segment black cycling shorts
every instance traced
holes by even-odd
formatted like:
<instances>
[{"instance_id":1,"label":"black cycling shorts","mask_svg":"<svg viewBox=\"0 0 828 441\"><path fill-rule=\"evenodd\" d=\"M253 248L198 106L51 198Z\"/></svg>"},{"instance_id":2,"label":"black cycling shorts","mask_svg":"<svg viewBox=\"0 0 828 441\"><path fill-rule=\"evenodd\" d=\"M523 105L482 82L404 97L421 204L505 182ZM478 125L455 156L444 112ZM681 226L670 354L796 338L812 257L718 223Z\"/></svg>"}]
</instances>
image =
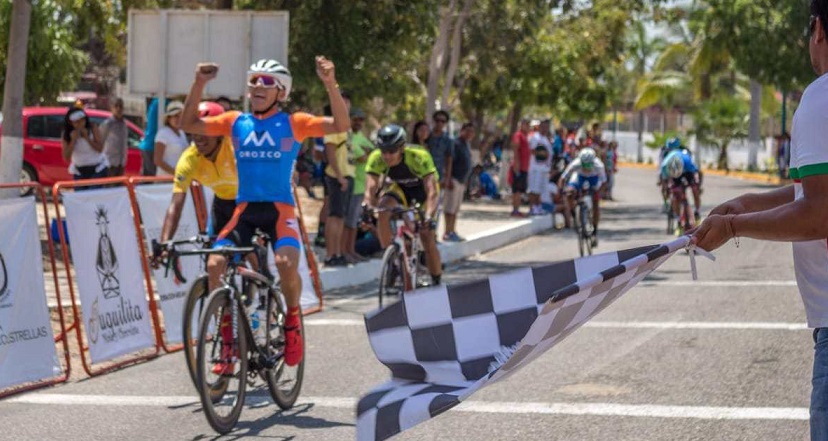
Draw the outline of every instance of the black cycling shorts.
<instances>
[{"instance_id":1,"label":"black cycling shorts","mask_svg":"<svg viewBox=\"0 0 828 441\"><path fill-rule=\"evenodd\" d=\"M672 181L672 187L687 187L696 186L699 184L698 182L696 173L690 172L685 172L678 178L674 178Z\"/></svg>"},{"instance_id":2,"label":"black cycling shorts","mask_svg":"<svg viewBox=\"0 0 828 441\"><path fill-rule=\"evenodd\" d=\"M271 236L273 249L277 249L284 246L289 246L300 249L300 233L294 207L288 204L275 202L242 202L237 205L232 217L222 230L217 239L215 247L234 246L246 247L251 245L251 241L257 229Z\"/></svg>"},{"instance_id":3,"label":"black cycling shorts","mask_svg":"<svg viewBox=\"0 0 828 441\"><path fill-rule=\"evenodd\" d=\"M211 222L210 231L215 234L224 229L224 228L231 219L235 210L236 204L236 200L226 200L218 197L214 197L211 212Z\"/></svg>"}]
</instances>

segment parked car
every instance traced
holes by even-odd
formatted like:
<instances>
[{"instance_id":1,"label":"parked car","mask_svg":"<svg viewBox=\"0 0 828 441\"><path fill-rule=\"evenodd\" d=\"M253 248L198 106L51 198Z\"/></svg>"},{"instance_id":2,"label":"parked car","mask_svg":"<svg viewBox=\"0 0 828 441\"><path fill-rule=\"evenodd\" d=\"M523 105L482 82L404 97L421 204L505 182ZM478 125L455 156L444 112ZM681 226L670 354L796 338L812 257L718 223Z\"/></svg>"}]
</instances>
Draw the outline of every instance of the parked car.
<instances>
[{"instance_id":1,"label":"parked car","mask_svg":"<svg viewBox=\"0 0 828 441\"><path fill-rule=\"evenodd\" d=\"M63 107L24 107L23 113L24 152L23 165L21 172L21 182L29 182L36 181L45 186L52 186L55 182L73 179L68 170L69 165L62 157L61 135L64 127L64 117L69 108ZM129 129L128 142L128 154L125 174L129 176L134 175L140 175L142 158L139 145L144 133L134 123L126 121ZM111 116L111 112L94 109L85 109L90 119L94 124L99 125L107 118Z\"/></svg>"}]
</instances>

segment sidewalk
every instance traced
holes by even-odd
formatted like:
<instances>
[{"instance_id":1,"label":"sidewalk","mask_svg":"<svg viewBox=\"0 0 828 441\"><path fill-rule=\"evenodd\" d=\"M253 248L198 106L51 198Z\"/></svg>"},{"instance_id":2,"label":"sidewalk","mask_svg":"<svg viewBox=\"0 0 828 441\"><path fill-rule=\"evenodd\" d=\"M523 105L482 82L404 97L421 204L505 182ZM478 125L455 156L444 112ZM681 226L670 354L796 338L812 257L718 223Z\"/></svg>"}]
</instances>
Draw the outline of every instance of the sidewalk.
<instances>
[{"instance_id":1,"label":"sidewalk","mask_svg":"<svg viewBox=\"0 0 828 441\"><path fill-rule=\"evenodd\" d=\"M552 228L552 215L521 219L510 218L511 206L509 201L478 200L464 202L461 207L457 223L458 234L466 239L464 242L438 244L443 263L450 263L505 246ZM379 278L381 259L377 258L370 261L344 267L325 268L320 266L320 276L324 291L368 283ZM438 237L442 236L443 226L442 221L438 231ZM306 225L310 226L306 215ZM524 207L524 212L528 209Z\"/></svg>"}]
</instances>

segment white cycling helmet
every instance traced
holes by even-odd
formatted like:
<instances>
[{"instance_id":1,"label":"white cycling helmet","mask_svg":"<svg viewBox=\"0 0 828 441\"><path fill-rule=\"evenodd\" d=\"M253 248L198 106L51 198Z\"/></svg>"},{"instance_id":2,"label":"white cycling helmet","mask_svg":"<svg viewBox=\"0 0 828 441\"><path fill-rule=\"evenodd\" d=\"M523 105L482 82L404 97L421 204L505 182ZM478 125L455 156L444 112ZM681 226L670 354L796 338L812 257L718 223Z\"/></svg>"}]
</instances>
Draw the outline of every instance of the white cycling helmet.
<instances>
[{"instance_id":1,"label":"white cycling helmet","mask_svg":"<svg viewBox=\"0 0 828 441\"><path fill-rule=\"evenodd\" d=\"M684 172L683 167L683 158L679 155L672 155L667 161L667 167L666 165L667 172L670 177L675 179L681 177Z\"/></svg>"},{"instance_id":2,"label":"white cycling helmet","mask_svg":"<svg viewBox=\"0 0 828 441\"><path fill-rule=\"evenodd\" d=\"M287 68L277 61L272 59L261 59L251 65L248 72L248 79L255 74L266 74L274 77L285 91L284 101L288 98L291 90L292 82L292 77L290 72Z\"/></svg>"},{"instance_id":3,"label":"white cycling helmet","mask_svg":"<svg viewBox=\"0 0 828 441\"><path fill-rule=\"evenodd\" d=\"M596 158L596 152L591 148L583 148L579 153L578 158L580 162L583 167L589 168L593 166Z\"/></svg>"}]
</instances>

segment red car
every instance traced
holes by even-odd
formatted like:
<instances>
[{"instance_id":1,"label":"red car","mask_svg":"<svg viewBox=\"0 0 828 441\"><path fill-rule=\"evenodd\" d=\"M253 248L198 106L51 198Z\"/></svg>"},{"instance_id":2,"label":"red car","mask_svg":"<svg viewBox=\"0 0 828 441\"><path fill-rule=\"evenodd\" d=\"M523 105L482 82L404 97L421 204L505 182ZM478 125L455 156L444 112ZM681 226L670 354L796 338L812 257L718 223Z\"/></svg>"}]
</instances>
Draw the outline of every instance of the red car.
<instances>
[{"instance_id":1,"label":"red car","mask_svg":"<svg viewBox=\"0 0 828 441\"><path fill-rule=\"evenodd\" d=\"M21 172L21 182L37 181L46 186L52 186L55 182L74 179L67 170L69 165L62 157L61 135L64 127L64 118L69 108L63 107L24 107L23 112L24 156L23 168ZM142 158L139 145L144 133L133 122L126 121L129 129L128 142L128 154L125 174L129 176L134 175L140 175ZM111 116L111 112L93 109L85 109L92 123L99 126L107 118Z\"/></svg>"}]
</instances>

